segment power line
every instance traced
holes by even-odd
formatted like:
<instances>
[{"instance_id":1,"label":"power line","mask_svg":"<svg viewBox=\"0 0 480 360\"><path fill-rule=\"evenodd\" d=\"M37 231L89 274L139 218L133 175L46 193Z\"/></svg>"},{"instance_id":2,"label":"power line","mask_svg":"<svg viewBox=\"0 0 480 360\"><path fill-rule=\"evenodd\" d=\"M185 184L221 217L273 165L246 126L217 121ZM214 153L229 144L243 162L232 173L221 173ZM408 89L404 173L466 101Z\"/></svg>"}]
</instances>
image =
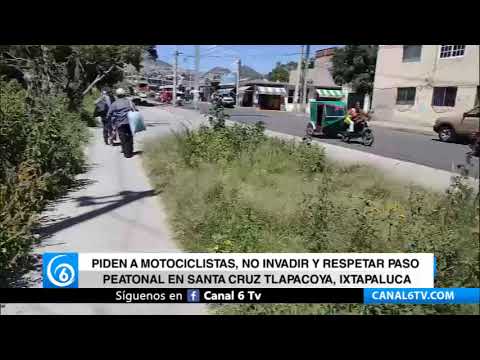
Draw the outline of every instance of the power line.
<instances>
[{"instance_id":1,"label":"power line","mask_svg":"<svg viewBox=\"0 0 480 360\"><path fill-rule=\"evenodd\" d=\"M219 45L214 45L214 46L206 50L207 53L209 53L213 51L219 47Z\"/></svg>"}]
</instances>

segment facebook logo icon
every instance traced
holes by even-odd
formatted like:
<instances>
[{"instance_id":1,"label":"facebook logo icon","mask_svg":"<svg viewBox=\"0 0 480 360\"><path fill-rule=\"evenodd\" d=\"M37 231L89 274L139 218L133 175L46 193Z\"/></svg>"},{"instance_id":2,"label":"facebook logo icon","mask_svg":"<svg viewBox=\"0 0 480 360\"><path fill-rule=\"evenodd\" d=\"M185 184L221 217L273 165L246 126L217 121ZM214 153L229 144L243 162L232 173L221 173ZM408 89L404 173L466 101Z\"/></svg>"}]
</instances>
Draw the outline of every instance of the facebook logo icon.
<instances>
[{"instance_id":1,"label":"facebook logo icon","mask_svg":"<svg viewBox=\"0 0 480 360\"><path fill-rule=\"evenodd\" d=\"M200 300L200 293L199 289L188 289L187 292L187 302L199 302Z\"/></svg>"}]
</instances>

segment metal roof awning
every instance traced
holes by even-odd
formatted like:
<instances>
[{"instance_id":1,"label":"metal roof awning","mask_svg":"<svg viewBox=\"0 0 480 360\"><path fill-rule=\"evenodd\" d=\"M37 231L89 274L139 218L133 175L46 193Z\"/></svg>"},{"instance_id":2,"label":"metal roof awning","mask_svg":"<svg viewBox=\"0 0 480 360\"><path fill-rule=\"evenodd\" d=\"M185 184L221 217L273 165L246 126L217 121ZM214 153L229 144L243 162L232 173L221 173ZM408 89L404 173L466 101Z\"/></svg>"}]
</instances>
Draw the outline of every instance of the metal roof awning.
<instances>
[{"instance_id":1,"label":"metal roof awning","mask_svg":"<svg viewBox=\"0 0 480 360\"><path fill-rule=\"evenodd\" d=\"M252 86L243 86L239 87L239 92L243 92L251 90Z\"/></svg>"},{"instance_id":2,"label":"metal roof awning","mask_svg":"<svg viewBox=\"0 0 480 360\"><path fill-rule=\"evenodd\" d=\"M235 89L231 88L228 88L230 89L219 89L218 92L220 94L229 94Z\"/></svg>"},{"instance_id":3,"label":"metal roof awning","mask_svg":"<svg viewBox=\"0 0 480 360\"><path fill-rule=\"evenodd\" d=\"M262 86L258 86L257 88L259 94L272 95L286 96L286 92L285 88L267 87Z\"/></svg>"},{"instance_id":4,"label":"metal roof awning","mask_svg":"<svg viewBox=\"0 0 480 360\"><path fill-rule=\"evenodd\" d=\"M335 98L342 98L344 95L344 93L340 90L322 89L317 89L316 91L320 97Z\"/></svg>"}]
</instances>

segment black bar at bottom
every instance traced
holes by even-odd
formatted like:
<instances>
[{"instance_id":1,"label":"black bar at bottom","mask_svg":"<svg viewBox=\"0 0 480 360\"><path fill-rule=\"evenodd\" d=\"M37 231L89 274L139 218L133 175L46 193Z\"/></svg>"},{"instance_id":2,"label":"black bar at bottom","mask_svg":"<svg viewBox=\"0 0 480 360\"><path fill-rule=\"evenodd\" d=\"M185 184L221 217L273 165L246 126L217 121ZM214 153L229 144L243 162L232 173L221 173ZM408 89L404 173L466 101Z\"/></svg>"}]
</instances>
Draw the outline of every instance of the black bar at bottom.
<instances>
[{"instance_id":1,"label":"black bar at bottom","mask_svg":"<svg viewBox=\"0 0 480 360\"><path fill-rule=\"evenodd\" d=\"M299 288L295 289L269 288L258 289L254 288L234 289L229 288L193 289L180 288L176 289L166 288L147 289L131 288L90 288L68 289L26 288L9 288L0 290L0 303L128 303L254 303L363 303L363 288L335 288L322 288L314 289Z\"/></svg>"}]
</instances>

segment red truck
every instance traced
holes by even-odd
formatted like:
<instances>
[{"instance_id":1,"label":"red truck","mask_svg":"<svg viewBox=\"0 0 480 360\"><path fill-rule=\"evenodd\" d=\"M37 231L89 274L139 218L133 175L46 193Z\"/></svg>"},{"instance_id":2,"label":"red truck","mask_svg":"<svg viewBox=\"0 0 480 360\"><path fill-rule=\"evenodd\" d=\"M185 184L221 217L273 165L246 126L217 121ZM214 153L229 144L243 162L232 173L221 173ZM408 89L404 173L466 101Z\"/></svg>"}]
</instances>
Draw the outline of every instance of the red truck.
<instances>
[{"instance_id":1,"label":"red truck","mask_svg":"<svg viewBox=\"0 0 480 360\"><path fill-rule=\"evenodd\" d=\"M167 90L163 90L160 92L159 101L162 103L171 103L172 101L173 95L172 97L172 92Z\"/></svg>"},{"instance_id":2,"label":"red truck","mask_svg":"<svg viewBox=\"0 0 480 360\"><path fill-rule=\"evenodd\" d=\"M150 91L150 87L148 83L146 82L140 82L139 84L138 82L137 89L138 95L141 97L147 97Z\"/></svg>"}]
</instances>

